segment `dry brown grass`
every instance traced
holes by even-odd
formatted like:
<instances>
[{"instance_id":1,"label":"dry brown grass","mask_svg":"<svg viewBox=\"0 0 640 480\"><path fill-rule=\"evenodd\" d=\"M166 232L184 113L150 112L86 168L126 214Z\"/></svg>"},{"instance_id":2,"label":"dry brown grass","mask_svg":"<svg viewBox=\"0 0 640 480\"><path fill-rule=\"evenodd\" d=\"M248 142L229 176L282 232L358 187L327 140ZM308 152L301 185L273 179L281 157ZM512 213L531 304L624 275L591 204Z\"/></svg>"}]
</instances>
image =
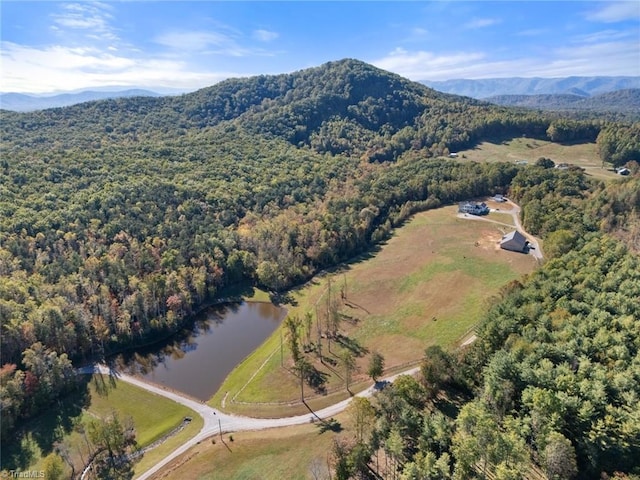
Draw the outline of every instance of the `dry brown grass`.
<instances>
[{"instance_id":1,"label":"dry brown grass","mask_svg":"<svg viewBox=\"0 0 640 480\"><path fill-rule=\"evenodd\" d=\"M556 163L566 163L576 165L584 168L587 174L603 180L617 178L615 172L611 170L611 165L606 165L602 169L602 162L597 151L597 144L589 143L570 145L564 145L541 140L537 140L526 138L516 138L496 143L484 142L471 149L459 152L459 159L463 161L494 162L512 162L524 160L531 164L541 157L550 158Z\"/></svg>"},{"instance_id":2,"label":"dry brown grass","mask_svg":"<svg viewBox=\"0 0 640 480\"><path fill-rule=\"evenodd\" d=\"M457 208L452 206L417 214L404 226L376 253L358 260L338 271L317 278L293 294L296 304L289 313L302 316L309 311L324 317L329 277L335 295L340 298L340 290L346 284L347 301L341 304L340 312L348 318L341 326L341 333L370 352L376 350L384 355L387 367L392 368L419 361L426 347L433 344L451 347L457 345L479 319L489 297L497 293L501 286L536 267L533 257L500 250L497 244L503 234L512 228L506 225L457 218ZM279 332L247 362L232 374L236 379L225 384L212 403L220 405L225 392L229 391L224 409L252 415L276 416L303 413L305 407L299 403L300 393L299 382L289 369L291 363L286 345L281 359ZM344 348L333 343L329 354L326 338L323 342L323 355L336 362L335 366L320 363L312 353L308 355L319 371L326 375L327 395L314 393L307 387L305 397L314 410L346 397L344 372L337 359ZM358 371L354 376L353 392L370 384L366 374L369 357L365 354L357 359ZM501 215L495 220L508 222L509 216ZM248 381L258 368L258 375Z\"/></svg>"},{"instance_id":3,"label":"dry brown grass","mask_svg":"<svg viewBox=\"0 0 640 480\"><path fill-rule=\"evenodd\" d=\"M155 480L181 478L219 480L245 479L269 480L314 478L311 471L326 473L320 478L326 478L328 456L335 438L349 437L347 433L321 432L316 423L298 426L255 432L241 432L232 434L233 442L228 434L223 436L224 443L218 436L202 442L184 455L172 462L153 478ZM349 420L345 414L336 418L348 426Z\"/></svg>"}]
</instances>

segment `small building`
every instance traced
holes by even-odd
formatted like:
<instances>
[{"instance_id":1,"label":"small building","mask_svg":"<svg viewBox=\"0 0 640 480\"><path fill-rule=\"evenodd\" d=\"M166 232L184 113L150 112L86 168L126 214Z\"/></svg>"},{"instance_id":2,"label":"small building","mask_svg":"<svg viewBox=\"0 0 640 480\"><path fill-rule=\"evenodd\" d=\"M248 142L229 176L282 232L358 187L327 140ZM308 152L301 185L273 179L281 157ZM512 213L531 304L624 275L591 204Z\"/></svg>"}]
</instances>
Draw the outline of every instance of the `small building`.
<instances>
[{"instance_id":1,"label":"small building","mask_svg":"<svg viewBox=\"0 0 640 480\"><path fill-rule=\"evenodd\" d=\"M501 203L503 203L507 201L507 199L501 194L495 194L491 199L496 202Z\"/></svg>"},{"instance_id":2,"label":"small building","mask_svg":"<svg viewBox=\"0 0 640 480\"><path fill-rule=\"evenodd\" d=\"M624 167L621 167L616 169L616 173L620 175L626 176L630 174L630 170L628 168Z\"/></svg>"},{"instance_id":3,"label":"small building","mask_svg":"<svg viewBox=\"0 0 640 480\"><path fill-rule=\"evenodd\" d=\"M458 157L458 153L453 152L448 154L449 158L456 158Z\"/></svg>"},{"instance_id":4,"label":"small building","mask_svg":"<svg viewBox=\"0 0 640 480\"><path fill-rule=\"evenodd\" d=\"M521 233L517 231L513 231L503 236L500 242L500 248L507 250L518 252L522 252L526 253L528 251L529 243L525 237Z\"/></svg>"},{"instance_id":5,"label":"small building","mask_svg":"<svg viewBox=\"0 0 640 480\"><path fill-rule=\"evenodd\" d=\"M469 202L459 203L459 213L465 213L475 215L485 215L489 213L489 208L484 202L480 203Z\"/></svg>"}]
</instances>

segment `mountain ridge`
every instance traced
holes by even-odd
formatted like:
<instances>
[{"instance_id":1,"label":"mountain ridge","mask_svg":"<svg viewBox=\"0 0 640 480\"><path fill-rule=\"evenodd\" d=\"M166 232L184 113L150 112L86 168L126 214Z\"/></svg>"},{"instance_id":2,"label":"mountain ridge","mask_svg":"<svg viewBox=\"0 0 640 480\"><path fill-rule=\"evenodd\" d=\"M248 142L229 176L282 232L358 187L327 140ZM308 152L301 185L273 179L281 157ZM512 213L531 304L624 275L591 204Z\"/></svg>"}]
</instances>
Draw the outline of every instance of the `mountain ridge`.
<instances>
[{"instance_id":1,"label":"mountain ridge","mask_svg":"<svg viewBox=\"0 0 640 480\"><path fill-rule=\"evenodd\" d=\"M510 106L553 111L580 111L625 113L638 115L640 111L640 89L623 89L587 97L573 94L549 94L527 95L502 95L485 98L486 101L503 106Z\"/></svg>"},{"instance_id":2,"label":"mountain ridge","mask_svg":"<svg viewBox=\"0 0 640 480\"><path fill-rule=\"evenodd\" d=\"M229 79L194 92L172 97L143 97L102 100L57 109L43 110L37 114L4 112L3 131L17 139L29 135L24 126L51 132L51 139L63 145L75 144L88 148L103 142L136 141L146 138L170 138L206 128L240 128L250 133L282 138L297 146L307 146L318 152L364 156L375 161L393 160L404 151L426 149L438 156L448 148L460 149L481 136L496 134L544 136L548 125L548 120L530 117L525 113L507 109L471 98L444 93L355 59L344 59L291 73Z\"/></svg>"},{"instance_id":3,"label":"mountain ridge","mask_svg":"<svg viewBox=\"0 0 640 480\"><path fill-rule=\"evenodd\" d=\"M68 92L43 96L9 92L0 94L0 108L11 111L20 112L25 112L70 106L81 103L98 100L144 96L145 97L159 97L164 95L157 92L143 89L125 89L127 90L110 91L86 90L79 92Z\"/></svg>"},{"instance_id":4,"label":"mountain ridge","mask_svg":"<svg viewBox=\"0 0 640 480\"><path fill-rule=\"evenodd\" d=\"M424 84L439 91L481 99L499 95L569 94L578 94L584 96L590 96L617 90L640 88L640 77L614 76L593 76L587 77L572 76L568 77L549 78L535 77L515 77L480 79L455 79L443 81L423 81Z\"/></svg>"}]
</instances>

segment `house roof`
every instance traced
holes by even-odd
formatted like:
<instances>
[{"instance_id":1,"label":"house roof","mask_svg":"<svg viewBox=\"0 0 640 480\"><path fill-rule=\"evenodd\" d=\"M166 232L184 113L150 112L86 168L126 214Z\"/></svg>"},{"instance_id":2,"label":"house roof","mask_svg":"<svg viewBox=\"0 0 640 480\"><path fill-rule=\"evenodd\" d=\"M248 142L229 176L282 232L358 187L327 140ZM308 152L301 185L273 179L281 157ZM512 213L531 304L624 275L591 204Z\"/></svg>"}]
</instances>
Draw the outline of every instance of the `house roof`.
<instances>
[{"instance_id":1,"label":"house roof","mask_svg":"<svg viewBox=\"0 0 640 480\"><path fill-rule=\"evenodd\" d=\"M505 247L507 246L511 248L515 248L519 250L523 250L527 243L527 239L519 231L513 231L508 234L504 235L500 243L501 246Z\"/></svg>"}]
</instances>

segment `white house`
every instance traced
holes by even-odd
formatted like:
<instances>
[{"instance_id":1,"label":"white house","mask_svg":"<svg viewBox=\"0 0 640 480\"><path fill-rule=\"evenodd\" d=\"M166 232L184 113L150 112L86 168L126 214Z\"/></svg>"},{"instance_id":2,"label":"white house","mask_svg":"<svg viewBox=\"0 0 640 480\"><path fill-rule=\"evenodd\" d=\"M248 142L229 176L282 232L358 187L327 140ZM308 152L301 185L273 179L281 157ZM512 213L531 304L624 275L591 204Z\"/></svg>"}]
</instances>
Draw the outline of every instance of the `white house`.
<instances>
[{"instance_id":1,"label":"white house","mask_svg":"<svg viewBox=\"0 0 640 480\"><path fill-rule=\"evenodd\" d=\"M476 215L484 215L488 214L490 210L484 202L479 204L470 202L466 202L459 204L459 213L466 213Z\"/></svg>"}]
</instances>

